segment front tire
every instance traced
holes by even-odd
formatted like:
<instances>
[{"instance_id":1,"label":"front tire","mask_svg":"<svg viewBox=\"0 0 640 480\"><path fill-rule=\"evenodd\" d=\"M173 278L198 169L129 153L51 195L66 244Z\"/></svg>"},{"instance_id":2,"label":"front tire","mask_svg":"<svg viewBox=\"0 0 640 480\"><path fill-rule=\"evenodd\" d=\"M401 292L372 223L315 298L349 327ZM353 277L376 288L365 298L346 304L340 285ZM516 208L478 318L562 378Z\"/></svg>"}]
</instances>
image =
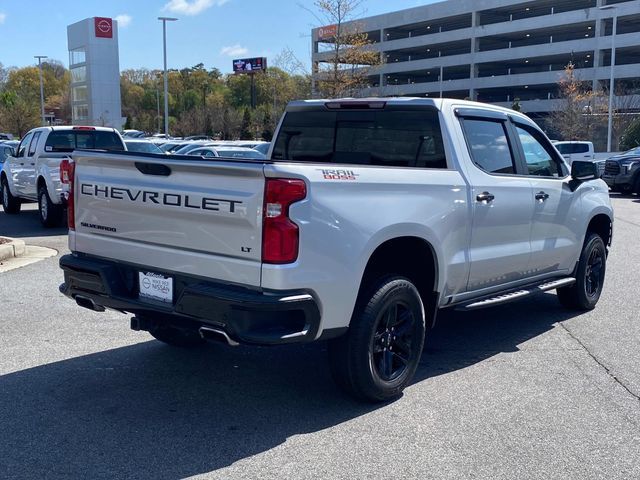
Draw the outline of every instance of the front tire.
<instances>
[{"instance_id":1,"label":"front tire","mask_svg":"<svg viewBox=\"0 0 640 480\"><path fill-rule=\"evenodd\" d=\"M591 310L595 307L601 295L605 277L606 267L606 248L603 239L598 235L594 233L589 233L585 242L578 264L576 275L576 283L571 286L561 288L557 290L558 299L562 305L568 308L576 310Z\"/></svg>"},{"instance_id":2,"label":"front tire","mask_svg":"<svg viewBox=\"0 0 640 480\"><path fill-rule=\"evenodd\" d=\"M10 214L18 214L21 209L21 202L19 198L13 196L9 190L8 181L3 177L0 185L2 202L3 209L5 213Z\"/></svg>"},{"instance_id":3,"label":"front tire","mask_svg":"<svg viewBox=\"0 0 640 480\"><path fill-rule=\"evenodd\" d=\"M415 374L423 349L425 333L425 317L423 304L418 290L409 279L397 276L378 279L364 289L358 300L347 334L329 341L329 358L332 375L337 384L345 391L359 400L374 402L388 401L400 396Z\"/></svg>"},{"instance_id":4,"label":"front tire","mask_svg":"<svg viewBox=\"0 0 640 480\"><path fill-rule=\"evenodd\" d=\"M41 222L44 227L49 228L59 226L62 222L64 210L63 206L54 204L51 200L45 186L41 186L38 190L38 195L39 217Z\"/></svg>"}]
</instances>

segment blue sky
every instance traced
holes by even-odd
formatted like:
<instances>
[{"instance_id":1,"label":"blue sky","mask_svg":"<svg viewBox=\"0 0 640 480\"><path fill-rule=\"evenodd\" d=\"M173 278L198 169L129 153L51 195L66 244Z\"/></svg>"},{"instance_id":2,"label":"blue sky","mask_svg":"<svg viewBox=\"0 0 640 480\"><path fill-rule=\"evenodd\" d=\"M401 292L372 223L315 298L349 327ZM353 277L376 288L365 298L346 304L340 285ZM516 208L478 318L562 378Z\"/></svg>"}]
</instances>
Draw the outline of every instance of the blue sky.
<instances>
[{"instance_id":1,"label":"blue sky","mask_svg":"<svg viewBox=\"0 0 640 480\"><path fill-rule=\"evenodd\" d=\"M310 29L320 25L313 15L299 5L304 5L313 10L313 0L0 0L0 62L6 66L24 66L34 64L33 55L45 55L68 64L66 26L88 17L100 16L119 18L120 52L120 68L162 68L162 31L157 16L176 16L180 21L168 24L168 64L170 68L189 67L201 62L208 68L217 67L225 74L232 70L232 58L260 56L274 57L286 47L292 49L301 61L308 65L310 54ZM362 6L363 13L369 16L430 3L434 0L364 0Z\"/></svg>"}]
</instances>

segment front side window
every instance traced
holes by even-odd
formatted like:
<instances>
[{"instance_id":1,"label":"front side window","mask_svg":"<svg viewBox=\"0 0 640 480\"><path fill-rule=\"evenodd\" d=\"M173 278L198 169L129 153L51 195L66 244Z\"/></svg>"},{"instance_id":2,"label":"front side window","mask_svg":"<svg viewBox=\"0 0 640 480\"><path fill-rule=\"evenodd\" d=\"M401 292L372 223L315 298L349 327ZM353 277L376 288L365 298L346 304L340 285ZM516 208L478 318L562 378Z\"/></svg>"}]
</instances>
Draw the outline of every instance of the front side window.
<instances>
[{"instance_id":1,"label":"front side window","mask_svg":"<svg viewBox=\"0 0 640 480\"><path fill-rule=\"evenodd\" d=\"M33 133L29 133L24 137L20 143L18 148L16 157L24 157L26 153L27 147L29 144L33 136Z\"/></svg>"},{"instance_id":2,"label":"front side window","mask_svg":"<svg viewBox=\"0 0 640 480\"><path fill-rule=\"evenodd\" d=\"M501 174L514 174L516 170L513 155L507 138L507 134L504 123L500 121L496 121L475 119L464 119L463 126L468 145L473 162L480 168L488 173Z\"/></svg>"},{"instance_id":3,"label":"front side window","mask_svg":"<svg viewBox=\"0 0 640 480\"><path fill-rule=\"evenodd\" d=\"M442 169L447 168L438 112L430 110L402 110L391 109L376 111L356 110L287 112L273 149L272 159L322 163L347 164Z\"/></svg>"},{"instance_id":4,"label":"front side window","mask_svg":"<svg viewBox=\"0 0 640 480\"><path fill-rule=\"evenodd\" d=\"M539 133L532 129L527 129L523 127L516 125L516 131L522 147L528 171L528 175L551 177L562 177L562 171L560 166L552 154L550 150L546 148L537 137L541 137Z\"/></svg>"}]
</instances>

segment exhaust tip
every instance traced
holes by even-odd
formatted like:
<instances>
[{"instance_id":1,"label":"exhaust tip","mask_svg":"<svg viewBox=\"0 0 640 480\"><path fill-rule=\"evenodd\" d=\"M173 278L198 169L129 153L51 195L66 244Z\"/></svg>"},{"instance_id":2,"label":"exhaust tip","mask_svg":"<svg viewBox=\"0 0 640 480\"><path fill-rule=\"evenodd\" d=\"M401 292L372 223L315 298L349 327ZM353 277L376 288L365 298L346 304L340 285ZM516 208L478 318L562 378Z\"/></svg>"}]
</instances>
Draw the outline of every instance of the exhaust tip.
<instances>
[{"instance_id":1,"label":"exhaust tip","mask_svg":"<svg viewBox=\"0 0 640 480\"><path fill-rule=\"evenodd\" d=\"M206 340L221 343L225 343L231 346L238 346L239 343L231 339L227 333L223 330L211 327L203 327L205 326L199 328L199 333L202 338Z\"/></svg>"},{"instance_id":2,"label":"exhaust tip","mask_svg":"<svg viewBox=\"0 0 640 480\"><path fill-rule=\"evenodd\" d=\"M78 295L76 295L75 298L76 303L80 306L97 312L105 312L105 307L96 304L92 299Z\"/></svg>"}]
</instances>

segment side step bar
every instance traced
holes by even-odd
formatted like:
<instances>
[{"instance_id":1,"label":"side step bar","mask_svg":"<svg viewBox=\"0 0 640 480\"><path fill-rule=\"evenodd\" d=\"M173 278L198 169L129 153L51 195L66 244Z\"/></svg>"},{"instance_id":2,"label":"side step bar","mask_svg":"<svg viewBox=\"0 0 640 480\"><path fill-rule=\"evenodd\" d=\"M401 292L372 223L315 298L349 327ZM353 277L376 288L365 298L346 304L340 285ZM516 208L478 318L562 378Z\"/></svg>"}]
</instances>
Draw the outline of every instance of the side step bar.
<instances>
[{"instance_id":1,"label":"side step bar","mask_svg":"<svg viewBox=\"0 0 640 480\"><path fill-rule=\"evenodd\" d=\"M479 309L498 305L517 300L551 290L572 285L577 281L572 277L566 277L537 285L529 286L488 297L471 301L472 303L463 304L456 307L456 310L467 311Z\"/></svg>"}]
</instances>

